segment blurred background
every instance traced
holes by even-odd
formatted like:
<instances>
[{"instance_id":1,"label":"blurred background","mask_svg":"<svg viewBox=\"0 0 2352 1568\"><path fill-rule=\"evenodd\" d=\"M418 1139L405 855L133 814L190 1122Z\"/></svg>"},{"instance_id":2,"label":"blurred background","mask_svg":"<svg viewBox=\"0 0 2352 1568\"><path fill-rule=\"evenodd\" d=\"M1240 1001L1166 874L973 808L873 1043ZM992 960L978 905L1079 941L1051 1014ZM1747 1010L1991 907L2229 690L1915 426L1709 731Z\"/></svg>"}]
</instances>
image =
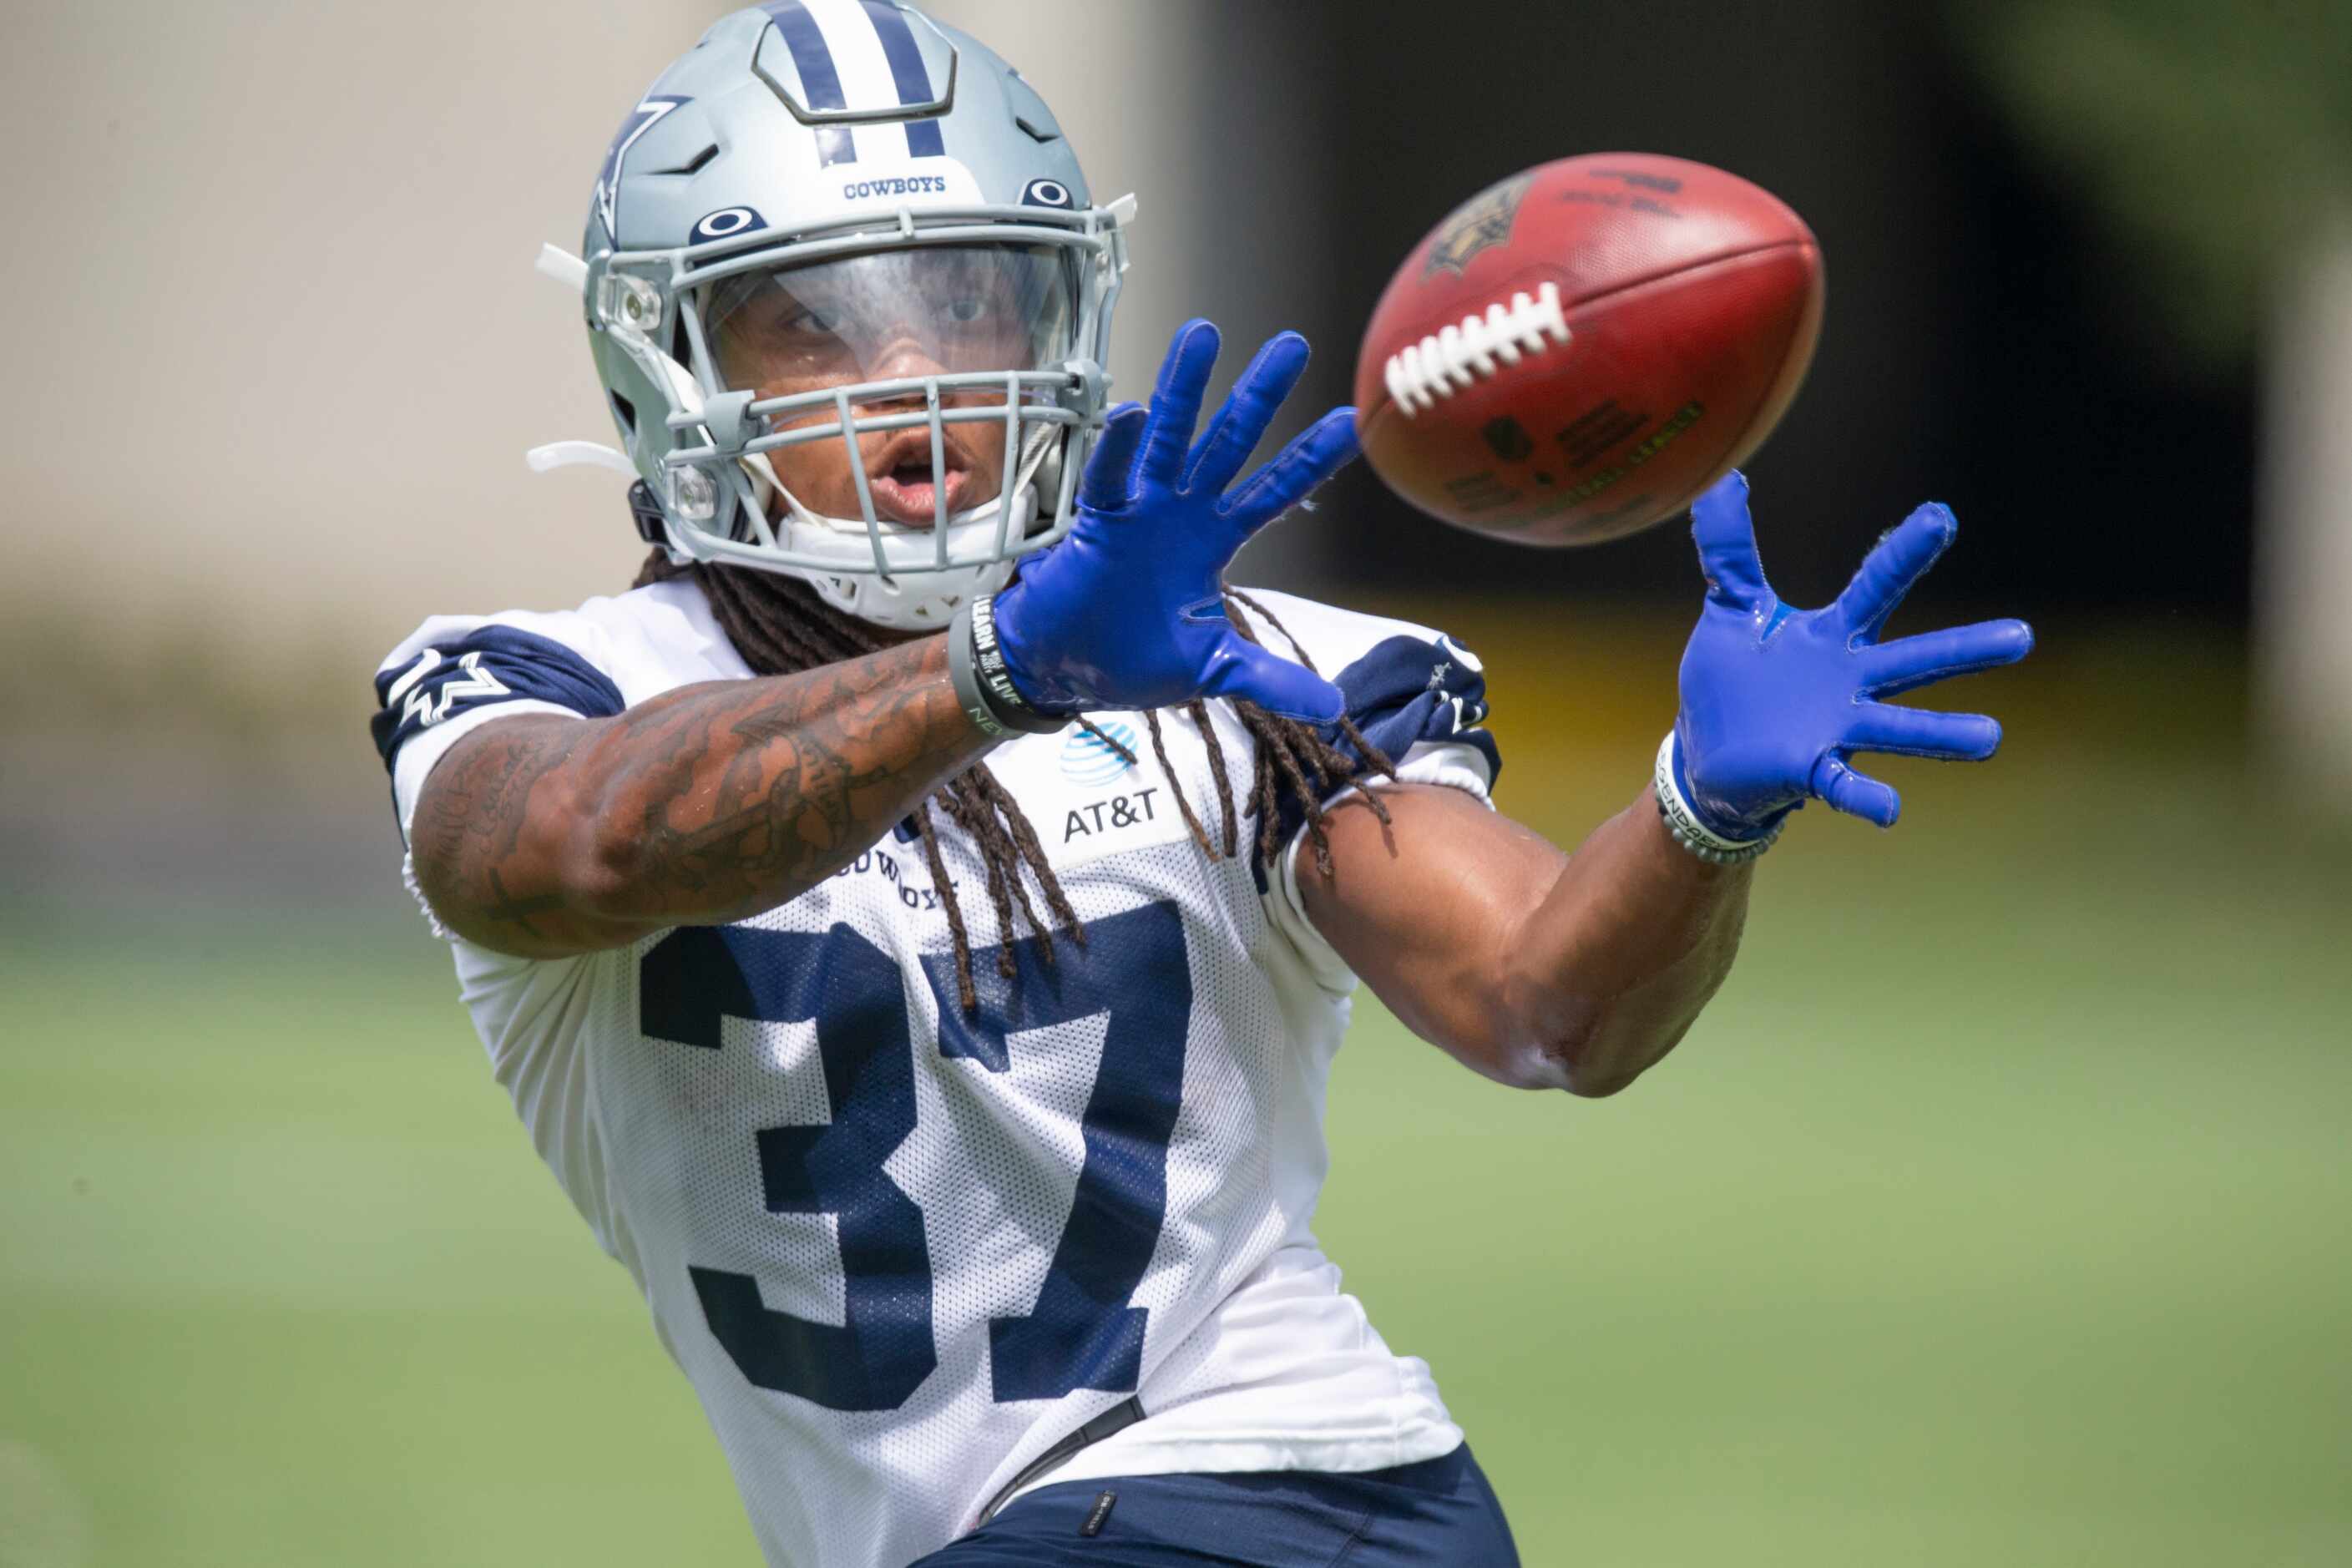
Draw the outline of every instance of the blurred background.
<instances>
[{"instance_id":1,"label":"blurred background","mask_svg":"<svg viewBox=\"0 0 2352 1568\"><path fill-rule=\"evenodd\" d=\"M1950 696L2004 718L2003 756L1968 773L1889 761L1907 813L1891 836L1809 811L1761 875L1741 966L1675 1058L1621 1100L1518 1097L1461 1074L1367 1004L1333 1088L1334 1173L1318 1229L1394 1346L1428 1358L1510 1510L1529 1563L2338 1564L2352 1561L2352 6L2324 0L1622 3L938 0L1046 94L1105 195L1136 190L1144 214L1114 365L1133 392L1179 320L1205 313L1240 342L1297 325L1324 350L1297 412L1344 399L1360 323L1396 261L1456 201L1515 168L1581 150L1652 149L1723 163L1788 198L1824 244L1831 306L1810 384L1752 469L1764 556L1789 598L1823 601L1881 530L1931 495L1957 508L1964 535L1896 628L2013 611L2040 628L2035 658ZM725 6L684 3L25 5L0 67L12 374L0 391L0 1564L751 1563L749 1530L689 1391L521 1136L459 1009L446 960L403 895L383 774L363 733L375 662L426 613L562 606L626 584L641 553L611 479L526 473L526 446L605 431L574 303L530 268L540 242L575 243L597 160L635 95ZM1419 520L1359 472L1252 550L1244 576L1439 624L1486 657L1509 811L1570 844L1643 783L1698 587L1680 527L1590 552L1528 553Z\"/></svg>"}]
</instances>

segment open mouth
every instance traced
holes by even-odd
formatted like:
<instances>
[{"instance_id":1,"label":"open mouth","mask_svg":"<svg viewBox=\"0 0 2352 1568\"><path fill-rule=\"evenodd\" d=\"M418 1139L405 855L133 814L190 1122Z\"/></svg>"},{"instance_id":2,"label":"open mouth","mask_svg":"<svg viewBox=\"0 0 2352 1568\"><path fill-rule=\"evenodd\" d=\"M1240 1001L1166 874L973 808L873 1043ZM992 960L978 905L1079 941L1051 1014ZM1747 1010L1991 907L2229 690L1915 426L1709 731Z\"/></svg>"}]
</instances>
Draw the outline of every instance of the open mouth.
<instances>
[{"instance_id":1,"label":"open mouth","mask_svg":"<svg viewBox=\"0 0 2352 1568\"><path fill-rule=\"evenodd\" d=\"M891 521L908 525L929 525L937 520L944 489L944 509L950 516L966 507L966 494L973 479L972 462L952 437L943 444L940 474L934 471L929 430L916 429L898 433L868 462L868 487L877 512Z\"/></svg>"}]
</instances>

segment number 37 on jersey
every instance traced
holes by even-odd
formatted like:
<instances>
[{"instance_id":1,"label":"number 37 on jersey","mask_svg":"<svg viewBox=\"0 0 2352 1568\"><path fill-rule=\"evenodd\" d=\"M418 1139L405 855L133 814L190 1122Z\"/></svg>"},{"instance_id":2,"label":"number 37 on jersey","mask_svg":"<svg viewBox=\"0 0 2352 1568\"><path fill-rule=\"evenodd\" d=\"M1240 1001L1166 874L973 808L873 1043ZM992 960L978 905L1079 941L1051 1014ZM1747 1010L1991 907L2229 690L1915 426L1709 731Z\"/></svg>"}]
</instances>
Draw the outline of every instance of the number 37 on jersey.
<instances>
[{"instance_id":1,"label":"number 37 on jersey","mask_svg":"<svg viewBox=\"0 0 2352 1568\"><path fill-rule=\"evenodd\" d=\"M916 1034L898 963L848 924L817 933L750 925L677 930L645 953L640 971L639 1029L652 1046L720 1051L725 1020L814 1026L830 1116L825 1122L767 1127L755 1133L761 1194L769 1214L830 1215L838 1237L845 1310L838 1325L770 1309L751 1275L692 1265L688 1269L710 1331L751 1384L841 1411L892 1411L906 1403L936 1368L933 1264L920 1209L883 1167L916 1130ZM1101 1015L1105 1019L1101 1060L1083 1113L1084 1165L1042 1289L1028 1312L989 1321L993 1396L998 1403L1056 1398L1079 1389L1132 1393L1139 1382L1148 1310L1129 1304L1150 1261L1165 1215L1167 1150L1180 1106L1193 991L1178 908L1162 900L1091 923L1089 953L1064 951L1050 966L1036 937L1009 944L1017 979L982 987L978 1010L963 1012L949 957L922 960L940 1022L936 1050L985 1073L1008 1072L1016 1034ZM974 975L996 979L1003 947L973 952Z\"/></svg>"}]
</instances>

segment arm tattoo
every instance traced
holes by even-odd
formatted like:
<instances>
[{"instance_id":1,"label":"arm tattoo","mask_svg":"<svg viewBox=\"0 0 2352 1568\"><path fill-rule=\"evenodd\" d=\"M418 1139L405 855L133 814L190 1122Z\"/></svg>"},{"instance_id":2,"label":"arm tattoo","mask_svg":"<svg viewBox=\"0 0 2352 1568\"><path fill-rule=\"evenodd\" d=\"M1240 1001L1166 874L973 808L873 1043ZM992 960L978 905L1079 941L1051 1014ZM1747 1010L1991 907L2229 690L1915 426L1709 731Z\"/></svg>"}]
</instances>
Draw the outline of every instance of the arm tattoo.
<instances>
[{"instance_id":1,"label":"arm tattoo","mask_svg":"<svg viewBox=\"0 0 2352 1568\"><path fill-rule=\"evenodd\" d=\"M531 716L488 724L458 742L428 778L411 831L418 875L441 918L465 936L500 950L537 957L618 946L661 926L737 921L791 900L866 849L942 781L975 761L989 746L961 711L949 685L943 638L934 637L801 674L684 688L600 721Z\"/></svg>"}]
</instances>

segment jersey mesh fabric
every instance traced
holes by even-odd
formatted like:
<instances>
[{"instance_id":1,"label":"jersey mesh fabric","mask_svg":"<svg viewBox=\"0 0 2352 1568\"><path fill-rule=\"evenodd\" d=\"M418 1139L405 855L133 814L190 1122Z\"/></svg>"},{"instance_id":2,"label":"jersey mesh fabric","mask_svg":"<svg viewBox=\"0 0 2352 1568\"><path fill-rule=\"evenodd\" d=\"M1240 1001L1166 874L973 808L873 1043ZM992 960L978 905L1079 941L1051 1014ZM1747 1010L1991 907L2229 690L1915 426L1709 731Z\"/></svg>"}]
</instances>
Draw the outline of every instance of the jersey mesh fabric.
<instances>
[{"instance_id":1,"label":"jersey mesh fabric","mask_svg":"<svg viewBox=\"0 0 2352 1568\"><path fill-rule=\"evenodd\" d=\"M1347 1019L1349 978L1276 880L1264 895L1249 857L1213 861L1192 841L1147 743L1122 767L1072 731L1001 747L989 763L1028 814L1089 937L1086 947L1014 942L1019 981L1001 980L982 865L969 840L941 820L942 854L972 932L980 1016L958 1007L947 925L920 849L893 835L806 895L738 926L663 932L622 951L549 963L513 960L454 942L467 1005L536 1145L602 1242L640 1282L662 1341L697 1388L771 1562L866 1568L905 1563L968 1530L985 1503L1066 1433L1135 1394L1148 1417L1052 1472L1384 1468L1444 1454L1461 1440L1421 1362L1391 1354L1317 1248L1308 1224L1328 1163L1321 1128L1326 1078ZM633 703L668 687L726 675L690 585L669 584L528 625L582 654ZM1328 672L1419 629L1267 595ZM391 760L404 820L448 733L496 717L462 698ZM1209 755L1188 723L1163 720L1171 771L1217 837ZM1484 793L1486 756L1433 731L1411 773ZM1247 800L1248 739L1223 705L1212 705L1238 800ZM386 662L404 668L462 626L434 622ZM1133 715L1098 715L1107 730L1135 734Z\"/></svg>"}]
</instances>

